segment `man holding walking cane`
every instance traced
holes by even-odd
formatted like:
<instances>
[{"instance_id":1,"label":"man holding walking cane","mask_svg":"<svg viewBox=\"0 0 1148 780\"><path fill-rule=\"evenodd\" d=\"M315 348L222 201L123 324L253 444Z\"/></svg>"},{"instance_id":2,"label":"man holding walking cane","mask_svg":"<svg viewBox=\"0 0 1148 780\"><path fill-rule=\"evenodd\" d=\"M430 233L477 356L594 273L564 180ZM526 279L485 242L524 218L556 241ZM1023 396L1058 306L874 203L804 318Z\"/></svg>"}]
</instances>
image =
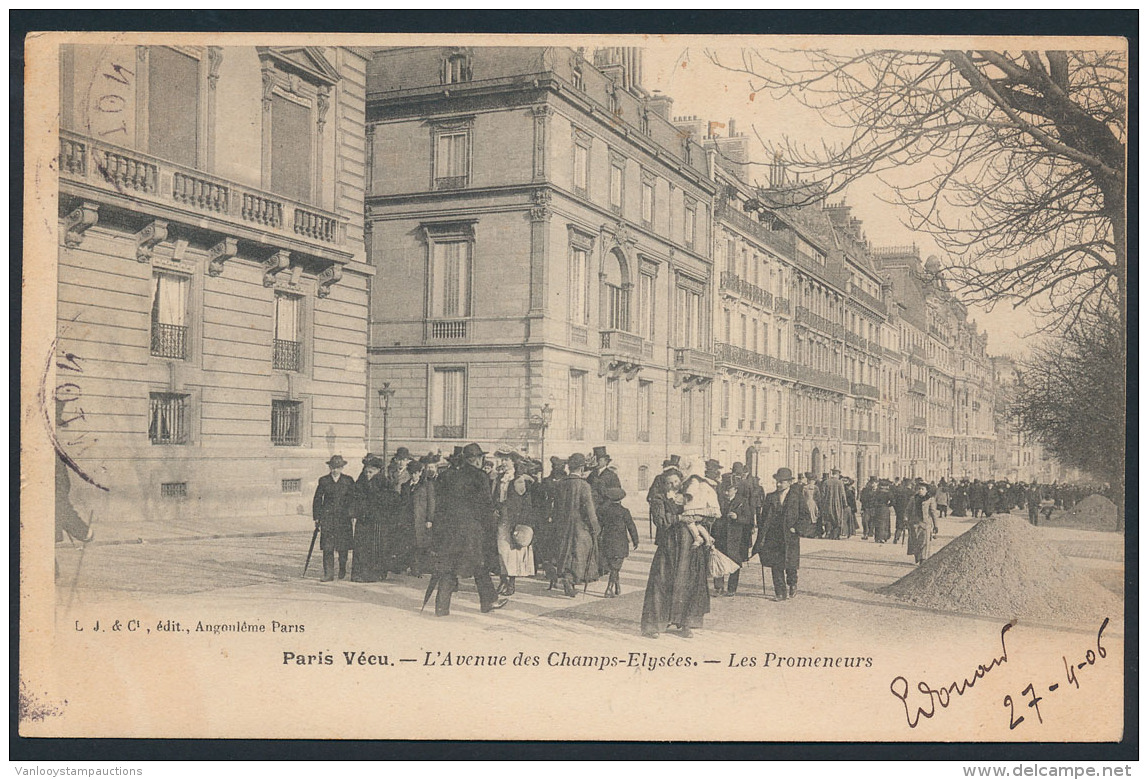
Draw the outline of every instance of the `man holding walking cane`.
<instances>
[{"instance_id":1,"label":"man holding walking cane","mask_svg":"<svg viewBox=\"0 0 1148 780\"><path fill-rule=\"evenodd\" d=\"M790 469L782 467L774 474L777 490L767 495L762 513L760 533L750 556L758 555L762 568L763 586L765 590L764 568L770 566L776 601L782 601L795 596L800 555L800 535L812 533L813 521L808 504L800 488L794 489L794 478Z\"/></svg>"},{"instance_id":2,"label":"man holding walking cane","mask_svg":"<svg viewBox=\"0 0 1148 780\"><path fill-rule=\"evenodd\" d=\"M316 533L321 533L320 541L323 563L322 582L334 581L335 552L338 552L339 566L338 577L343 580L346 576L348 553L352 545L353 533L352 515L354 510L355 480L341 471L347 462L339 455L334 455L327 463L331 473L320 478L313 502L313 517L316 527ZM311 559L308 552L308 564ZM311 549L314 545L314 536Z\"/></svg>"}]
</instances>

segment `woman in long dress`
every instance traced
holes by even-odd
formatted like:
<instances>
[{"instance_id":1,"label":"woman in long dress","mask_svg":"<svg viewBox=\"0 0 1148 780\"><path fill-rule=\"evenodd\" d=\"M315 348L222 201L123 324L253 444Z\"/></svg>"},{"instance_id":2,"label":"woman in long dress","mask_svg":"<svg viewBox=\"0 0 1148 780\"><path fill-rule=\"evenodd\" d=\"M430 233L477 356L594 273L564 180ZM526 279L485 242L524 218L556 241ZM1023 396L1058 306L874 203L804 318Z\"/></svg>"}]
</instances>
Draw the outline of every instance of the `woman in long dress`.
<instances>
[{"instance_id":1,"label":"woman in long dress","mask_svg":"<svg viewBox=\"0 0 1148 780\"><path fill-rule=\"evenodd\" d=\"M354 530L351 580L355 582L376 582L386 578L382 557L383 549L382 528L379 496L385 479L382 475L383 461L376 456L368 455L364 462L364 469L356 483L356 521Z\"/></svg>"},{"instance_id":2,"label":"woman in long dress","mask_svg":"<svg viewBox=\"0 0 1148 780\"><path fill-rule=\"evenodd\" d=\"M677 492L682 480L680 472L670 471L667 476L660 497L663 509L658 545L652 562L646 589L640 628L644 636L655 638L669 627L673 627L684 636L692 635L691 629L702 627L705 614L710 610L708 547L693 547L693 538L687 525L679 521L684 503Z\"/></svg>"},{"instance_id":3,"label":"woman in long dress","mask_svg":"<svg viewBox=\"0 0 1148 780\"><path fill-rule=\"evenodd\" d=\"M499 595L508 596L515 594L515 577L531 577L535 572L533 544L520 545L514 538L514 528L519 525L530 525L532 505L531 498L528 494L528 486L533 480L525 474L517 474L513 463L501 470L499 480L494 483L493 494L494 503L498 514L496 538L500 569L500 581Z\"/></svg>"},{"instance_id":4,"label":"woman in long dress","mask_svg":"<svg viewBox=\"0 0 1148 780\"><path fill-rule=\"evenodd\" d=\"M873 529L872 527L873 538L876 543L884 544L889 540L891 529L891 516L893 499L891 491L891 483L887 480L880 480L874 499Z\"/></svg>"}]
</instances>

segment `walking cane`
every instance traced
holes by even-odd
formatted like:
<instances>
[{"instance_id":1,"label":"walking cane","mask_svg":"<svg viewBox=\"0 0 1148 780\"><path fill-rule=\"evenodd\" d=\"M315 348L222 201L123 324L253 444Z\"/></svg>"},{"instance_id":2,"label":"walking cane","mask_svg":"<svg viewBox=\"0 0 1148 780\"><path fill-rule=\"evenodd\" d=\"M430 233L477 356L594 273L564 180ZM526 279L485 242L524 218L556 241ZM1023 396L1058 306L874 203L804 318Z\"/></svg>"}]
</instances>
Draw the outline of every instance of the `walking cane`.
<instances>
[{"instance_id":1,"label":"walking cane","mask_svg":"<svg viewBox=\"0 0 1148 780\"><path fill-rule=\"evenodd\" d=\"M316 541L320 532L320 525L316 523L306 559L302 577L305 577L309 566L309 563L312 557Z\"/></svg>"},{"instance_id":2,"label":"walking cane","mask_svg":"<svg viewBox=\"0 0 1148 780\"><path fill-rule=\"evenodd\" d=\"M767 597L766 581L764 571L764 564L762 564L760 568L761 568L762 581L763 585L763 597Z\"/></svg>"}]
</instances>

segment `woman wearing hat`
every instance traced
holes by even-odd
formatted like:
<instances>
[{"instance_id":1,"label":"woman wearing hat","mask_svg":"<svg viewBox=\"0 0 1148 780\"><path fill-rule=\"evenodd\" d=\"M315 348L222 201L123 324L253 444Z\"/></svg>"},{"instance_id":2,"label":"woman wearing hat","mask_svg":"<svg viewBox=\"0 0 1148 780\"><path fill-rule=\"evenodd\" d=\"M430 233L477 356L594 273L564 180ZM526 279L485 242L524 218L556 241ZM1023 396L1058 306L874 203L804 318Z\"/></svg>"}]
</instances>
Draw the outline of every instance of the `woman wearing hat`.
<instances>
[{"instance_id":1,"label":"woman wearing hat","mask_svg":"<svg viewBox=\"0 0 1148 780\"><path fill-rule=\"evenodd\" d=\"M323 568L322 583L334 580L334 560L337 551L339 563L338 578L345 579L347 572L348 554L353 542L353 518L355 494L355 480L342 472L346 462L341 455L334 455L327 463L331 473L320 478L313 500L313 518L320 531L320 548L322 552Z\"/></svg>"},{"instance_id":2,"label":"woman wearing hat","mask_svg":"<svg viewBox=\"0 0 1148 780\"><path fill-rule=\"evenodd\" d=\"M681 520L685 499L679 492L682 483L680 472L667 470L660 497L663 503L659 516L664 525L658 529L657 546L648 577L641 620L641 629L644 636L656 638L670 626L683 636L692 636L692 628L702 628L704 617L710 610L708 547L693 547L693 538L688 527ZM655 497L651 495L647 497L652 506Z\"/></svg>"},{"instance_id":3,"label":"woman wearing hat","mask_svg":"<svg viewBox=\"0 0 1148 780\"><path fill-rule=\"evenodd\" d=\"M508 457L502 458L498 466L498 479L494 484L492 497L497 513L496 541L500 568L500 580L499 595L509 596L514 594L516 576L533 576L535 570L532 543L520 544L528 535L533 541L533 529L529 526L531 503L527 489L533 480L524 473L519 473L515 459ZM518 526L529 530L529 534L524 530L515 536Z\"/></svg>"},{"instance_id":4,"label":"woman wearing hat","mask_svg":"<svg viewBox=\"0 0 1148 780\"><path fill-rule=\"evenodd\" d=\"M383 543L379 496L384 489L383 462L377 455L369 454L364 458L364 467L356 484L356 517L351 579L356 582L376 582L386 578L383 568Z\"/></svg>"},{"instance_id":5,"label":"woman wearing hat","mask_svg":"<svg viewBox=\"0 0 1148 780\"><path fill-rule=\"evenodd\" d=\"M553 518L557 543L556 574L562 580L564 593L570 598L578 594L574 586L596 580L600 574L598 542L600 528L590 486L586 480L588 466L586 458L582 453L573 453L567 463L568 475L558 483L553 510Z\"/></svg>"},{"instance_id":6,"label":"woman wearing hat","mask_svg":"<svg viewBox=\"0 0 1148 780\"><path fill-rule=\"evenodd\" d=\"M598 517L601 528L599 545L604 566L603 573L608 573L609 579L605 593L607 599L621 595L619 580L621 567L629 553L629 542L633 543L633 549L638 549L639 543L638 531L629 510L619 503L625 498L626 492L620 487L608 487L603 494L604 502L599 509Z\"/></svg>"},{"instance_id":7,"label":"woman wearing hat","mask_svg":"<svg viewBox=\"0 0 1148 780\"><path fill-rule=\"evenodd\" d=\"M891 520L894 497L892 491L892 481L883 479L878 482L875 494L873 498L873 511L872 528L873 538L876 543L883 544L889 540L891 535Z\"/></svg>"},{"instance_id":8,"label":"woman wearing hat","mask_svg":"<svg viewBox=\"0 0 1148 780\"><path fill-rule=\"evenodd\" d=\"M930 488L926 483L922 482L917 485L915 493L908 502L906 522L907 536L907 555L913 555L918 566L931 555L931 541L938 531L935 500L930 493Z\"/></svg>"}]
</instances>

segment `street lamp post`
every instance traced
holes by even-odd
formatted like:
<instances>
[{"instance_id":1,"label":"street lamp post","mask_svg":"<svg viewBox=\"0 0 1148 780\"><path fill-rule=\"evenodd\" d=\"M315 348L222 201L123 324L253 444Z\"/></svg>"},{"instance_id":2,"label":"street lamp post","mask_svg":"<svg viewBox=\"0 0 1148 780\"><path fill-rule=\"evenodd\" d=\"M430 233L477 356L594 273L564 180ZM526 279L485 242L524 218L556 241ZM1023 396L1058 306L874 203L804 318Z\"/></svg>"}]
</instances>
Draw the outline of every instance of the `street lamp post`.
<instances>
[{"instance_id":1,"label":"street lamp post","mask_svg":"<svg viewBox=\"0 0 1148 780\"><path fill-rule=\"evenodd\" d=\"M547 429L551 423L554 409L547 402L541 407L539 416L540 424L541 451L540 458L545 468L545 441Z\"/></svg>"},{"instance_id":2,"label":"street lamp post","mask_svg":"<svg viewBox=\"0 0 1148 780\"><path fill-rule=\"evenodd\" d=\"M378 392L379 400L379 404L383 417L383 450L382 455L385 461L388 454L388 424L389 406L390 400L395 393L389 382L384 382Z\"/></svg>"}]
</instances>

